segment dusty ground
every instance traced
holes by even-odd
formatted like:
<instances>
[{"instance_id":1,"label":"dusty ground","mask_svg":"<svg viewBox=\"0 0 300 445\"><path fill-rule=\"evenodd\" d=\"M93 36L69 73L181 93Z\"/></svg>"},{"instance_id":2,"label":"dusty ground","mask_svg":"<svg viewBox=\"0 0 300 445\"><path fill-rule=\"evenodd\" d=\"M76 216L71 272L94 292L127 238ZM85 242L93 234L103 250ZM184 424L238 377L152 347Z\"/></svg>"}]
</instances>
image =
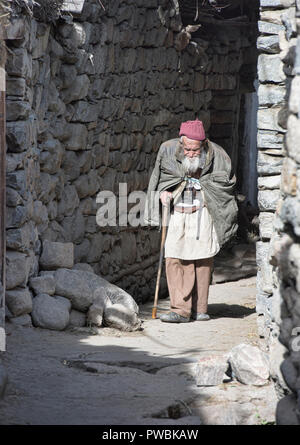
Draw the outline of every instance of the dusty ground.
<instances>
[{"instance_id":1,"label":"dusty ground","mask_svg":"<svg viewBox=\"0 0 300 445\"><path fill-rule=\"evenodd\" d=\"M275 395L271 384L264 387L252 387L233 382L209 388L197 387L192 373L198 358L202 355L222 354L229 352L232 347L243 342L258 344L255 305L255 277L229 283L212 285L210 289L209 310L211 320L204 322L193 322L186 324L171 324L151 319L152 302L141 307L140 316L143 321L143 330L135 333L124 333L108 328L102 328L96 336L89 329L60 332L27 327L20 327L7 323L7 351L2 358L9 377L4 399L0 401L0 425L100 425L219 424L246 424L273 422L276 402ZM160 300L158 316L168 308L168 300Z\"/></svg>"}]
</instances>

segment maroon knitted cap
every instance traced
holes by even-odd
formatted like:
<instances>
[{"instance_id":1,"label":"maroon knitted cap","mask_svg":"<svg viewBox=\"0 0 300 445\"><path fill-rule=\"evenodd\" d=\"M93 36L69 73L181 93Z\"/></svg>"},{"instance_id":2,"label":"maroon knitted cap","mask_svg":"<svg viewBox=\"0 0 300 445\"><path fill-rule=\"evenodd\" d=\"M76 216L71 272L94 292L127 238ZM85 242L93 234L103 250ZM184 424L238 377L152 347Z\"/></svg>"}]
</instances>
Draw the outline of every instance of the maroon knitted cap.
<instances>
[{"instance_id":1,"label":"maroon knitted cap","mask_svg":"<svg viewBox=\"0 0 300 445\"><path fill-rule=\"evenodd\" d=\"M201 121L197 119L193 121L188 121L181 123L179 135L180 136L184 135L190 139L196 140L200 141L205 139L205 132L202 121Z\"/></svg>"}]
</instances>

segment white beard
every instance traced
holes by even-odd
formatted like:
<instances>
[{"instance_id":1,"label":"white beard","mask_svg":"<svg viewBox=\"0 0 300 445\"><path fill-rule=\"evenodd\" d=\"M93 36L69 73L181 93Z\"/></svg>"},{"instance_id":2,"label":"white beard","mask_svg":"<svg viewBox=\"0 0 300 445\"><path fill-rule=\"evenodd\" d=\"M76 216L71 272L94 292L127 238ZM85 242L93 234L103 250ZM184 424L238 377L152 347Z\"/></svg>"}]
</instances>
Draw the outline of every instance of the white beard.
<instances>
[{"instance_id":1,"label":"white beard","mask_svg":"<svg viewBox=\"0 0 300 445\"><path fill-rule=\"evenodd\" d=\"M192 158L188 158L186 155L182 163L185 173L190 174L195 173L199 168L203 168L205 166L206 158L206 152L204 149L199 156Z\"/></svg>"}]
</instances>

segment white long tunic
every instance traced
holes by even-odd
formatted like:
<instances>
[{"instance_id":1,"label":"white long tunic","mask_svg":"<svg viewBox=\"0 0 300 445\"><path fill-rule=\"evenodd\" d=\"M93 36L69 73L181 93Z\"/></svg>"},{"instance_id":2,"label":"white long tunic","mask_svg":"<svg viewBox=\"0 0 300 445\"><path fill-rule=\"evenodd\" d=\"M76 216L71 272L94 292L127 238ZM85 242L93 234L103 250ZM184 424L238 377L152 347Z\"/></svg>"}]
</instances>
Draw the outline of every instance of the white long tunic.
<instances>
[{"instance_id":1,"label":"white long tunic","mask_svg":"<svg viewBox=\"0 0 300 445\"><path fill-rule=\"evenodd\" d=\"M198 211L191 213L182 213L174 211L170 216L168 230L165 245L165 257L177 258L185 260L193 260L207 258L214 256L219 252L220 248L212 219L205 205L202 210L199 239L197 240Z\"/></svg>"}]
</instances>

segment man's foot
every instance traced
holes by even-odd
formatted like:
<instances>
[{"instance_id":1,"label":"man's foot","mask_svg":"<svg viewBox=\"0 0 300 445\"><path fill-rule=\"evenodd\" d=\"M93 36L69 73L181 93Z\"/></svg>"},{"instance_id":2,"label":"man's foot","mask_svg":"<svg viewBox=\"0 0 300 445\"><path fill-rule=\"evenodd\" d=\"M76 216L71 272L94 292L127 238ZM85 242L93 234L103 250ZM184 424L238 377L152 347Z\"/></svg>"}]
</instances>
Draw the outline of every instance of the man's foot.
<instances>
[{"instance_id":1,"label":"man's foot","mask_svg":"<svg viewBox=\"0 0 300 445\"><path fill-rule=\"evenodd\" d=\"M174 312L168 312L170 313L163 314L160 316L160 320L164 322L179 323L185 323L190 321L190 318L186 317L184 317Z\"/></svg>"},{"instance_id":2,"label":"man's foot","mask_svg":"<svg viewBox=\"0 0 300 445\"><path fill-rule=\"evenodd\" d=\"M198 321L205 321L210 319L210 316L208 314L204 313L200 313L192 312L191 319Z\"/></svg>"}]
</instances>

